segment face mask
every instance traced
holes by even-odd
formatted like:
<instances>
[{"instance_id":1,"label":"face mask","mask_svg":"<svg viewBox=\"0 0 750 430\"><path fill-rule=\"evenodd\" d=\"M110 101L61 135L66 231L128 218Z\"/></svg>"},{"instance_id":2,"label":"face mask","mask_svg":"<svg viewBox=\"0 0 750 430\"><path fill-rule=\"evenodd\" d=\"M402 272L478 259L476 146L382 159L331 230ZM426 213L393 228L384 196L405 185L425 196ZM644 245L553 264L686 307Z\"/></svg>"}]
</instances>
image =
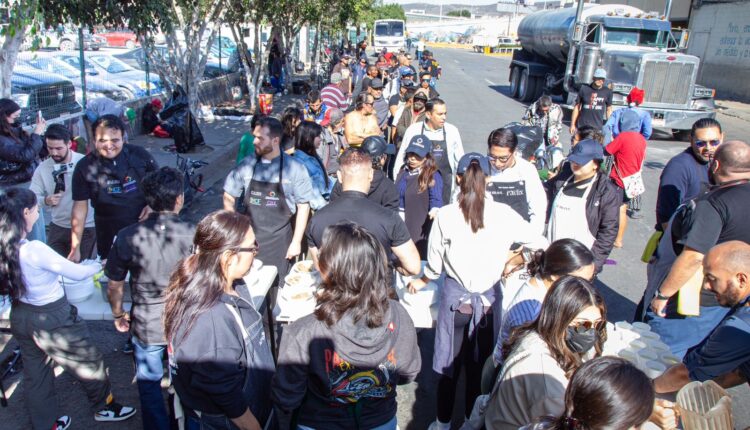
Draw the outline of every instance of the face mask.
<instances>
[{"instance_id":1,"label":"face mask","mask_svg":"<svg viewBox=\"0 0 750 430\"><path fill-rule=\"evenodd\" d=\"M574 327L567 327L565 340L566 344L571 351L582 354L587 352L592 348L593 348L597 339L597 333L595 328L591 328L580 332Z\"/></svg>"},{"instance_id":2,"label":"face mask","mask_svg":"<svg viewBox=\"0 0 750 430\"><path fill-rule=\"evenodd\" d=\"M14 122L10 123L10 126L14 128L18 128L22 127L22 124L20 120L18 119L17 118Z\"/></svg>"}]
</instances>

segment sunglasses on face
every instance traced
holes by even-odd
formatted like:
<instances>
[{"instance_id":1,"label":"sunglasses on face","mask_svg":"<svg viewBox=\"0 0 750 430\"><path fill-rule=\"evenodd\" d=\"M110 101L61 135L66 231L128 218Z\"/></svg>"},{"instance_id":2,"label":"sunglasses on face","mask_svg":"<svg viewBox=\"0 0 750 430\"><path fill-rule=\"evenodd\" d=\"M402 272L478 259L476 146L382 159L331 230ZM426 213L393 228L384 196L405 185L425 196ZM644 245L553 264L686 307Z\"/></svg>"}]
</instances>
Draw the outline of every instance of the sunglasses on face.
<instances>
[{"instance_id":1,"label":"sunglasses on face","mask_svg":"<svg viewBox=\"0 0 750 430\"><path fill-rule=\"evenodd\" d=\"M258 243L256 239L252 247L248 247L242 248L244 247L237 248L237 252L239 253L246 252L252 253L253 255L257 255L259 252L260 248Z\"/></svg>"},{"instance_id":2,"label":"sunglasses on face","mask_svg":"<svg viewBox=\"0 0 750 430\"><path fill-rule=\"evenodd\" d=\"M712 147L716 147L720 145L722 140L718 139L714 139L706 141L702 140L695 140L695 146L699 148L703 148L709 145Z\"/></svg>"},{"instance_id":3,"label":"sunglasses on face","mask_svg":"<svg viewBox=\"0 0 750 430\"><path fill-rule=\"evenodd\" d=\"M600 330L606 322L602 320L594 321L590 321L575 321L569 325L577 330L583 329L588 330L595 328L596 330Z\"/></svg>"}]
</instances>

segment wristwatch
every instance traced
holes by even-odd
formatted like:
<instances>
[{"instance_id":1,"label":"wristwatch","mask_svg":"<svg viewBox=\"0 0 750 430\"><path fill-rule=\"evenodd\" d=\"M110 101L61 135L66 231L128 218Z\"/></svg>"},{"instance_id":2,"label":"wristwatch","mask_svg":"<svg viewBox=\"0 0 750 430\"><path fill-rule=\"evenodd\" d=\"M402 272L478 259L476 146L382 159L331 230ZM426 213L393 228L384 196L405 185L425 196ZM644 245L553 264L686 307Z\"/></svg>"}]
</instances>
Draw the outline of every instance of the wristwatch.
<instances>
[{"instance_id":1,"label":"wristwatch","mask_svg":"<svg viewBox=\"0 0 750 430\"><path fill-rule=\"evenodd\" d=\"M656 298L660 300L668 300L671 298L668 296L664 296L666 295L661 294L660 290L657 289L656 294Z\"/></svg>"}]
</instances>

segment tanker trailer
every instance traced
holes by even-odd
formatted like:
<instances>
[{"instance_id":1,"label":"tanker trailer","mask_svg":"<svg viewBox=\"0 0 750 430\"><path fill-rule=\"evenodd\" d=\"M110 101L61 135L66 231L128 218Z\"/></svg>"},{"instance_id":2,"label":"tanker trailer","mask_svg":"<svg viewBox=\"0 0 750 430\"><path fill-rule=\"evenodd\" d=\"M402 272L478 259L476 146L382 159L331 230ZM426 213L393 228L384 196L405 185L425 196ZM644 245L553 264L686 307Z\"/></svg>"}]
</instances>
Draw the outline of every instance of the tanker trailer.
<instances>
[{"instance_id":1,"label":"tanker trailer","mask_svg":"<svg viewBox=\"0 0 750 430\"><path fill-rule=\"evenodd\" d=\"M654 127L671 131L679 138L683 138L696 120L705 117L715 117L714 90L696 84L700 62L698 57L677 52L686 49L687 37L685 32L677 41L673 36L670 22L655 12L646 12L628 5L606 5L584 4L580 2L577 7L536 12L525 17L519 24L518 36L522 49L514 51L509 74L511 96L525 102L530 102L543 94L562 95L565 107L572 108L582 85L591 83L594 70L601 67L607 71L608 78L606 83L613 91L613 104L623 106L627 95L635 85L645 91L645 100L641 107L651 113Z\"/></svg>"}]
</instances>

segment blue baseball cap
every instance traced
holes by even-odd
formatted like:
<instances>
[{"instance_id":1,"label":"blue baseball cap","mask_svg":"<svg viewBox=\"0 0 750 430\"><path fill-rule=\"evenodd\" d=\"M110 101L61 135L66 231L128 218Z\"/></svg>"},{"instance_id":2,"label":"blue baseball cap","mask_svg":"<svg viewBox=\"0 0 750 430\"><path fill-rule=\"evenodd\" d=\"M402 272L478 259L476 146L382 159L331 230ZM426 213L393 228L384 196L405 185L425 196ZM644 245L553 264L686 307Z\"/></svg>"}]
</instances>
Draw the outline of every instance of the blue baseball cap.
<instances>
[{"instance_id":1,"label":"blue baseball cap","mask_svg":"<svg viewBox=\"0 0 750 430\"><path fill-rule=\"evenodd\" d=\"M407 66L401 66L399 69L399 73L401 77L414 75L415 74L413 69Z\"/></svg>"},{"instance_id":2,"label":"blue baseball cap","mask_svg":"<svg viewBox=\"0 0 750 430\"><path fill-rule=\"evenodd\" d=\"M467 153L462 156L458 163L457 170L457 175L463 175L470 166L472 162L477 161L481 169L486 176L488 176L491 174L489 161L487 157L481 154L474 152L470 152L472 153Z\"/></svg>"},{"instance_id":3,"label":"blue baseball cap","mask_svg":"<svg viewBox=\"0 0 750 430\"><path fill-rule=\"evenodd\" d=\"M405 154L412 153L417 155L418 157L423 158L431 151L432 144L430 139L426 136L421 134L413 137L410 141L406 149Z\"/></svg>"},{"instance_id":4,"label":"blue baseball cap","mask_svg":"<svg viewBox=\"0 0 750 430\"><path fill-rule=\"evenodd\" d=\"M598 142L592 139L584 139L579 142L572 148L570 153L567 157L569 161L580 165L584 165L593 160L604 160L604 151L602 145Z\"/></svg>"}]
</instances>

